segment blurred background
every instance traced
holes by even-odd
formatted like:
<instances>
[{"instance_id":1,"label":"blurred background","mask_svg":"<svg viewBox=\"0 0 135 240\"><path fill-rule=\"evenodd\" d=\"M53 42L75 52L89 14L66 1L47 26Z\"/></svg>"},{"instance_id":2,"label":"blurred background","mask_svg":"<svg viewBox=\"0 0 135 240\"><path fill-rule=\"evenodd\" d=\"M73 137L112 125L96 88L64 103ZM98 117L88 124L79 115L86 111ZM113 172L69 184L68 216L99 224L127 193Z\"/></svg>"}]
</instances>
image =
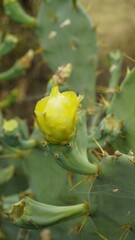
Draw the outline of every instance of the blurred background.
<instances>
[{"instance_id":1,"label":"blurred background","mask_svg":"<svg viewBox=\"0 0 135 240\"><path fill-rule=\"evenodd\" d=\"M107 53L111 50L115 49L119 49L126 54L132 57L135 57L135 34L134 36L135 30L135 13L134 15L135 7L135 1L133 0L128 1L126 0L118 0L120 1L114 0L81 0L82 3L87 11L90 15L97 30L98 40L100 48L100 52L101 58L104 58Z\"/></svg>"},{"instance_id":2,"label":"blurred background","mask_svg":"<svg viewBox=\"0 0 135 240\"><path fill-rule=\"evenodd\" d=\"M119 49L125 54L124 58L123 67L123 71L122 75L124 76L128 65L131 69L135 64L135 62L127 57L135 59L135 39L134 41L135 33L135 13L134 15L135 7L135 0L126 1L128 0L79 0L84 6L87 12L90 16L92 20L97 33L97 39L99 47L99 61L98 68L102 73L98 78L98 83L107 82L108 72L106 64L106 56L108 52L115 49ZM30 123L33 121L33 116L32 112L34 108L36 102L40 97L42 97L45 91L45 84L51 75L52 74L49 68L46 63L42 60L41 56L37 54L32 62L31 67L27 70L27 74L19 79L6 83L0 85L0 100L1 100L7 97L10 89L14 88L16 86L20 89L20 93L17 99L17 103L9 108L2 109L4 113L7 118L20 114L18 115L23 118L27 118ZM16 23L10 19L6 15L2 6L2 0L0 0L0 32L6 33L9 32L18 36L20 40L17 45L17 48L9 54L5 56L0 59L0 72L4 71L13 65L16 60L20 58L31 48L35 50L39 47L34 31L27 28ZM31 15L36 16L37 10L41 0L21 0L20 2L26 11Z\"/></svg>"}]
</instances>

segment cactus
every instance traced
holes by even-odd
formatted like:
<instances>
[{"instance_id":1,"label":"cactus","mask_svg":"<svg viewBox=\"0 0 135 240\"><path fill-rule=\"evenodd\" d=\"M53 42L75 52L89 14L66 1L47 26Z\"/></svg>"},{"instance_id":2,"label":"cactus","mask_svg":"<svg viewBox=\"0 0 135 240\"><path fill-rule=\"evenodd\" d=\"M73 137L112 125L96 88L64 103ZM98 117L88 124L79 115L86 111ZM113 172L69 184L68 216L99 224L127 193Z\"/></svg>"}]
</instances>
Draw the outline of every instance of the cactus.
<instances>
[{"instance_id":1,"label":"cactus","mask_svg":"<svg viewBox=\"0 0 135 240\"><path fill-rule=\"evenodd\" d=\"M31 134L26 122L18 118L7 120L0 114L0 187L1 221L0 238L5 240L24 239L56 239L77 240L88 239L131 240L135 239L134 186L135 175L134 170L135 159L134 150L134 101L133 103L135 69L129 71L121 86L118 87L123 55L118 51L109 55L111 68L110 75L109 90L112 94L102 99L104 104L96 107L95 100L95 73L97 61L97 49L95 32L84 11L77 1L66 1L58 0L42 1L37 18L32 17L25 13L20 4L15 0L4 0L4 7L9 16L18 22L27 26L32 26L35 31L44 50L44 57L53 71L57 70L48 83L47 92L48 96L39 101L35 111L39 128L35 123ZM6 72L0 74L1 81L7 81L24 73L27 62L23 58L15 63L14 67ZM82 99L73 92L65 92L71 83L74 90L85 95L81 104L85 106L83 110L79 104ZM47 111L47 101L52 101L52 93L56 92L60 96L66 99L53 102ZM87 114L89 110L86 106L91 106L92 111L95 106L95 115L87 125ZM3 50L3 54L7 53L9 49L4 40ZM60 129L65 132L64 141L60 134ZM73 117L69 117L72 112L74 105ZM71 68L72 63L73 71L70 78ZM78 26L78 21L82 21L81 26ZM70 127L70 138L67 133ZM73 104L68 104L70 99ZM62 93L58 92L58 86ZM29 56L33 58L34 53ZM76 105L74 99L78 100ZM69 77L69 82L65 82ZM39 127L44 134L41 133Z\"/></svg>"},{"instance_id":2,"label":"cactus","mask_svg":"<svg viewBox=\"0 0 135 240\"><path fill-rule=\"evenodd\" d=\"M96 37L93 25L81 6L74 1L72 6L72 1L68 0L69 1L58 0L54 1L53 0L49 1L42 1L42 3L38 13L38 23L36 28L36 32L39 39L40 44L44 49L44 58L47 62L53 71L56 71L59 66L71 63L73 67L73 70L69 82L75 91L85 95L85 102L87 106L94 107L95 99L95 84L97 61L97 50ZM57 61L54 59L57 55ZM80 25L77 23L81 23Z\"/></svg>"},{"instance_id":3,"label":"cactus","mask_svg":"<svg viewBox=\"0 0 135 240\"><path fill-rule=\"evenodd\" d=\"M80 152L86 151L88 138L86 127L85 115L82 111L82 116L78 122L77 138L71 141L69 146L54 145L50 144L45 146L41 146L42 135L40 135L38 129L34 130L33 134L29 137L26 129L26 134L22 136L23 131L21 130L25 125L17 127L11 131L6 130L6 138L2 138L1 143L5 146L4 142L7 142L7 137L9 140L7 147L6 145L7 150L10 144L8 152L16 152L16 148L18 145L20 150L21 148L22 154L18 155L16 153L16 158L20 158L23 166L23 170L28 178L29 185L36 195L37 203L27 198L21 200L14 198L13 202L20 201L17 203L13 204L12 211L8 213L10 216L12 221L19 226L26 228L39 228L39 225L45 226L52 225L52 222L45 223L46 219L42 223L42 216L44 216L44 210L35 217L36 212L31 211L30 219L35 222L30 221L27 226L23 224L21 218L25 218L29 204L37 204L37 208L40 204L39 202L45 203L42 205L45 210L49 203L50 209L56 208L59 213L59 206L66 206L76 204L83 204L84 200L90 206L83 214L84 227L84 235L85 239L89 239L91 237L94 239L134 239L134 189L134 154L130 152L126 155L116 150L112 156L103 150L102 155L99 160L92 154L89 160L89 164L97 167L98 171L93 172L93 175L89 170L85 176L85 166L84 157L82 157L81 168L78 161L76 163L79 171L74 168L74 162L75 158L70 157L70 147L75 151L75 143L77 144ZM78 226L78 231L75 235L74 231L75 225L73 224L73 220L65 224L62 222L68 219L63 216L63 221L59 223L60 227L50 227L52 238L55 237L59 238L59 234L60 229L64 229L63 238L70 239L81 239L81 233L78 232L82 227L81 218L77 218ZM133 70L122 84L122 86L125 86L127 79L132 79ZM55 214L51 213L54 220L53 224L57 224L57 219L55 218ZM61 164L56 156L56 151L59 156L61 156L62 164ZM4 203L7 199L3 199L3 208L9 210ZM110 129L106 134L110 135L111 130L113 133L114 128L108 128ZM16 131L17 138L13 145L13 139ZM66 232L73 231L72 234L65 235ZM120 138L119 137L116 131L116 139ZM74 174L72 179L70 171ZM67 168L68 172L61 168ZM10 139L12 139L12 148L11 146ZM78 156L78 152L73 156ZM125 102L129 100L124 98ZM38 176L37 172L41 172ZM74 186L70 186L71 182ZM71 192L67 190L71 188ZM51 188L51 192L47 190ZM112 98L112 105L114 100ZM50 213L47 214L51 217ZM122 92L123 87L121 87Z\"/></svg>"},{"instance_id":4,"label":"cactus","mask_svg":"<svg viewBox=\"0 0 135 240\"><path fill-rule=\"evenodd\" d=\"M3 42L0 41L0 57L1 57L8 53L15 47L18 42L18 41L17 37L13 36L15 35L7 34L5 37Z\"/></svg>"},{"instance_id":5,"label":"cactus","mask_svg":"<svg viewBox=\"0 0 135 240\"><path fill-rule=\"evenodd\" d=\"M14 166L10 165L12 166L9 166L3 169L0 169L0 185L10 180L12 177L14 173Z\"/></svg>"},{"instance_id":6,"label":"cactus","mask_svg":"<svg viewBox=\"0 0 135 240\"><path fill-rule=\"evenodd\" d=\"M0 84L6 82L6 81L10 81L19 77L25 74L27 69L29 68L34 56L34 52L33 50L29 50L21 59L17 60L15 64L9 69L5 71L0 73ZM0 42L0 57L5 55L11 51L15 46L18 41L18 39L13 35L10 34L6 36L3 43ZM18 90L17 88L13 88L6 98L0 100L0 109L3 109L10 106L11 105L15 102L18 95Z\"/></svg>"},{"instance_id":7,"label":"cactus","mask_svg":"<svg viewBox=\"0 0 135 240\"><path fill-rule=\"evenodd\" d=\"M28 15L23 9L17 0L4 0L4 6L7 14L14 20L25 25L30 26L35 26L36 22L35 18L31 16Z\"/></svg>"},{"instance_id":8,"label":"cactus","mask_svg":"<svg viewBox=\"0 0 135 240\"><path fill-rule=\"evenodd\" d=\"M13 79L17 78L25 73L25 70L29 67L32 60L34 56L34 52L33 50L29 50L21 59L17 60L15 64L9 69L6 71L2 73L0 73L0 82L8 81Z\"/></svg>"},{"instance_id":9,"label":"cactus","mask_svg":"<svg viewBox=\"0 0 135 240\"><path fill-rule=\"evenodd\" d=\"M121 67L123 60L123 55L120 51L116 50L118 51L113 51L108 54L108 59L110 67L110 73L111 77L110 75L109 85L109 89L115 89L115 87L117 87L119 80L121 72Z\"/></svg>"},{"instance_id":10,"label":"cactus","mask_svg":"<svg viewBox=\"0 0 135 240\"><path fill-rule=\"evenodd\" d=\"M10 106L10 104L11 106L13 102L14 103L17 97L18 92L16 88L15 89L14 88L6 98L1 100L0 103L0 109L3 109Z\"/></svg>"},{"instance_id":11,"label":"cactus","mask_svg":"<svg viewBox=\"0 0 135 240\"><path fill-rule=\"evenodd\" d=\"M121 133L120 142L122 141L123 142L119 148L121 150L126 153L131 149L134 151L135 150L134 139L135 134L134 131L134 109L135 105L133 100L134 98L134 85L135 71L134 69L129 73L128 73L123 83L120 88L120 91L114 95L109 109L108 108L108 113L109 113L113 114L116 119L124 121L123 122L123 137Z\"/></svg>"},{"instance_id":12,"label":"cactus","mask_svg":"<svg viewBox=\"0 0 135 240\"><path fill-rule=\"evenodd\" d=\"M69 81L74 90L82 94L85 94L85 103L89 106L94 107L95 101L95 84L97 61L97 51L96 36L93 25L81 6L75 1L72 2L71 0L65 1L60 0L52 1L42 1L38 13L37 20L33 20L33 17L27 15L24 11L20 5L17 0L12 1L8 0L4 0L4 6L7 14L10 16L16 21L25 25L30 25L34 27L39 40L40 45L44 50L43 56L45 60L53 71L56 71L59 66L71 63L73 67L72 75ZM81 22L80 26L77 22ZM57 61L55 61L56 55L57 57Z\"/></svg>"}]
</instances>

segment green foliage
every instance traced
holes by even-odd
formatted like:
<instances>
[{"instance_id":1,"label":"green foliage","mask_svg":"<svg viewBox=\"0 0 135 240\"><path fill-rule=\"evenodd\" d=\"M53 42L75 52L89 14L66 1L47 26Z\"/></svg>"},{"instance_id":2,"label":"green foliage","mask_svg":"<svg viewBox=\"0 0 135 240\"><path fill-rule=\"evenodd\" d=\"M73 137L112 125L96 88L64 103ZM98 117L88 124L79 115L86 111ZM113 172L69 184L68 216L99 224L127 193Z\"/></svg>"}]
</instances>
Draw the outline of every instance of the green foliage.
<instances>
[{"instance_id":1,"label":"green foliage","mask_svg":"<svg viewBox=\"0 0 135 240\"><path fill-rule=\"evenodd\" d=\"M85 95L85 110L80 110L78 120L76 137L66 145L56 145L46 142L35 124L31 134L26 122L18 118L7 121L0 115L0 186L1 220L0 238L4 240L25 239L31 239L36 240L42 238L48 240L54 239L79 240L85 239L100 240L133 240L135 236L135 214L134 203L135 195L134 188L135 176L134 171L135 157L134 153L135 147L134 143L135 137L134 126L135 118L134 109L135 69L129 71L121 86L118 87L121 70L123 54L118 51L109 53L110 78L108 87L111 94L103 98L104 105L95 104L95 82L97 59L97 53L96 36L92 25L84 11L77 1L67 1L59 0L42 1L36 20L25 13L20 4L15 0L5 0L4 6L7 13L15 20L21 24L35 26L35 30L42 48L44 49L43 56L52 70L56 71L59 66L71 63L73 70L69 82L74 90ZM9 70L0 74L0 81L9 81L23 74L33 58L34 53L30 51ZM60 86L62 91L70 87L64 82L66 78L63 66L50 80L48 84L48 94L52 87L58 84L57 80L64 80ZM15 46L7 44L5 40L0 47L1 56L9 52ZM90 123L86 124L87 111L86 106L91 106L91 111L95 105L94 115L92 119L88 119ZM67 76L69 77L71 71L71 66ZM20 229L19 225L25 229Z\"/></svg>"}]
</instances>

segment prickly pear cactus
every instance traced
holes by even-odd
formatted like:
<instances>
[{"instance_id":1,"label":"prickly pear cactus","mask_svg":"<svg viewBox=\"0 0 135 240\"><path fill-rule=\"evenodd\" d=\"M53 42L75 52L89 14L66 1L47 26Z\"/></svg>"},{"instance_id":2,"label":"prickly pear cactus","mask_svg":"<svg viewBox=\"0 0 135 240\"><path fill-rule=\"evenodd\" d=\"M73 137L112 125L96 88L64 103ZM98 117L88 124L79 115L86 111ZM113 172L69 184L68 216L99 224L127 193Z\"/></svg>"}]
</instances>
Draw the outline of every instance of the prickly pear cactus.
<instances>
[{"instance_id":1,"label":"prickly pear cactus","mask_svg":"<svg viewBox=\"0 0 135 240\"><path fill-rule=\"evenodd\" d=\"M123 55L121 52L113 52L109 54L110 72L110 77L107 89L98 87L103 94L108 94L102 97L101 102L95 109L95 114L88 125L87 123L88 113L86 106L90 106L89 100L95 101L95 73L97 57L97 50L94 31L86 15L77 1L42 1L37 19L26 14L17 0L4 0L4 6L6 11L15 21L35 29L41 45L44 49L44 57L52 69L57 71L48 82L47 95L38 102L35 108L36 122L30 135L27 123L18 118L7 120L1 115L0 120L0 190L1 216L0 238L4 240L24 239L43 240L59 239L74 240L90 239L95 240L101 239L106 240L133 240L135 236L135 215L134 200L135 196L134 187L135 176L134 133L134 112L135 104L133 100L135 83L135 70L129 71L121 86L118 86ZM24 74L26 63L23 59L16 62L12 69L5 73L0 73L1 81L7 81L17 76L19 68L19 74ZM7 43L6 37L0 47L1 57L13 49L14 43ZM67 78L77 93L66 90L69 89ZM77 24L81 21L80 27Z\"/></svg>"},{"instance_id":2,"label":"prickly pear cactus","mask_svg":"<svg viewBox=\"0 0 135 240\"><path fill-rule=\"evenodd\" d=\"M77 136L67 145L46 143L43 146L40 141L43 140L42 136L36 128L31 136L28 135L27 129L25 124L18 126L15 122L3 124L4 135L1 139L2 146L6 146L2 156L7 153L10 158L10 163L14 163L15 169L23 170L23 179L25 173L28 181L25 187L30 186L31 190L14 195L7 196L2 198L2 206L4 210L10 217L11 221L19 227L26 229L32 229L45 228L49 226L49 236L57 239L61 236L65 239L82 239L82 233L85 239L116 239L134 239L134 180L135 176L134 171L134 155L131 151L126 155L117 150L110 156L96 141L95 155L89 152L89 139L90 135L87 134L86 121L86 116L85 111L80 111L77 126ZM12 178L13 172L13 167L3 169L3 177L5 171L8 175L2 183L7 181ZM13 152L16 159L20 159L21 165L12 160ZM131 72L126 79L126 81L130 81L133 72ZM112 125L109 130L113 132L115 130ZM118 142L119 138L119 134L114 137ZM35 193L36 201L31 199ZM106 128L111 126L106 124ZM27 234L29 234L29 230L26 230ZM35 234L39 234L38 229ZM60 224L53 227L56 223ZM123 90L121 86L121 95ZM26 198L21 199L24 195ZM125 81L122 84L124 87ZM108 130L108 135L111 135Z\"/></svg>"},{"instance_id":3,"label":"prickly pear cactus","mask_svg":"<svg viewBox=\"0 0 135 240\"><path fill-rule=\"evenodd\" d=\"M40 45L43 49L43 56L45 60L53 71L56 71L59 66L64 65L71 63L73 67L71 78L69 80L69 88L73 87L72 88L76 91L85 94L85 98L84 102L89 106L94 107L95 101L95 85L97 62L97 52L96 35L93 24L80 4L70 0L65 1L61 0L52 1L42 1L38 13L37 18L32 17L25 13L21 6L17 0L12 1L8 0L4 0L4 6L7 14L14 20L26 26L33 27L38 37Z\"/></svg>"},{"instance_id":4,"label":"prickly pear cactus","mask_svg":"<svg viewBox=\"0 0 135 240\"><path fill-rule=\"evenodd\" d=\"M97 51L96 36L95 31L90 19L89 19L81 5L77 4L75 9L71 0L64 1L62 0L58 0L54 1L52 0L50 1L43 1L39 10L38 17L38 23L36 28L36 32L38 37L41 45L44 49L44 58L52 69L54 72L60 65L71 63L73 67L72 75L69 80L69 82L74 90L80 93L85 94L85 98L84 103L91 104L91 108L94 104L95 98L95 83L97 63ZM55 60L57 55L57 61Z\"/></svg>"}]
</instances>

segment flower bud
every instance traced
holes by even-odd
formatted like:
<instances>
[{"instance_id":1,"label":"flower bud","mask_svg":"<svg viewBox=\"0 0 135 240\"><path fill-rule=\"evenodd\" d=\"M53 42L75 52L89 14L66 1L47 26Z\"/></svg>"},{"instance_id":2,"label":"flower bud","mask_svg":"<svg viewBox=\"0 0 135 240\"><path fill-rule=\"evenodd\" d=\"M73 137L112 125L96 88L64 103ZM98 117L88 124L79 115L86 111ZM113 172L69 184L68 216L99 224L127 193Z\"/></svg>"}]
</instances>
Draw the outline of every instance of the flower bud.
<instances>
[{"instance_id":1,"label":"flower bud","mask_svg":"<svg viewBox=\"0 0 135 240\"><path fill-rule=\"evenodd\" d=\"M72 66L71 64L67 64L67 65L59 67L57 71L53 76L52 78L54 81L56 86L57 85L63 85L70 76L72 71Z\"/></svg>"},{"instance_id":2,"label":"flower bud","mask_svg":"<svg viewBox=\"0 0 135 240\"><path fill-rule=\"evenodd\" d=\"M35 111L37 122L41 131L44 133L45 137L50 143L55 144L59 144L63 145L66 144L75 137L76 132L77 118L77 112L79 105L83 98L82 96L77 96L74 92L68 91L61 93L59 92L58 85L51 90L50 96L43 98L39 100L35 108Z\"/></svg>"}]
</instances>

